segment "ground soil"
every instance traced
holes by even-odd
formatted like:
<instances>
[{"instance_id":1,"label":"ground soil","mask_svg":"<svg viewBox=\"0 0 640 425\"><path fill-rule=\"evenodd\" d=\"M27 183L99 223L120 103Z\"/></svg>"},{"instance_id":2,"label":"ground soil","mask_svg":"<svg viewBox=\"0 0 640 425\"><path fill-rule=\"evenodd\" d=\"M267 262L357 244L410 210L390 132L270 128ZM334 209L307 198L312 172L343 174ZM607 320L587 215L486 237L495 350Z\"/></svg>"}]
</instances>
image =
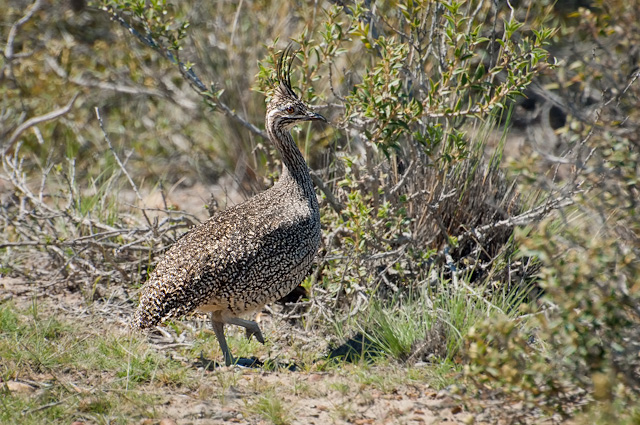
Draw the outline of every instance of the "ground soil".
<instances>
[{"instance_id":1,"label":"ground soil","mask_svg":"<svg viewBox=\"0 0 640 425\"><path fill-rule=\"evenodd\" d=\"M284 412L281 423L302 424L459 424L540 423L534 419L521 416L520 406L509 404L499 400L478 400L452 393L449 388L437 390L426 382L413 379L402 382L405 366L388 364L369 366L363 372L357 365L347 364L324 372L313 367L274 371L263 368L226 367L206 368L197 359L181 358L176 355L176 359L199 374L197 385L138 389L154 394L157 404L151 408L154 412L153 418L136 419L134 423L168 425L197 425L230 423L247 424L279 423L259 410L259 403L270 393L280 400ZM86 323L92 327L90 334L95 334L97 326L100 332L112 332L126 338L126 320L133 307L119 300L118 290L101 302L94 302L89 307L80 292L61 291L11 278L0 278L1 302L11 301L18 308L27 308L37 296L39 315L52 315ZM275 346L284 351L281 358L295 358L295 353L287 353L287 342L296 335L282 335L273 327L282 325L266 317L261 324L264 334L277 340ZM379 376L396 376L400 378L387 385L370 384L361 378L364 372ZM151 347L171 354L169 345L176 341L165 341L165 348L151 333L148 337ZM8 386L16 391L25 391L19 381ZM78 388L91 388L92 382L75 382ZM56 376L68 382L77 381L78 376L67 376ZM314 339L312 334L302 338ZM38 386L36 380L29 385ZM415 367L432 367L426 364Z\"/></svg>"}]
</instances>

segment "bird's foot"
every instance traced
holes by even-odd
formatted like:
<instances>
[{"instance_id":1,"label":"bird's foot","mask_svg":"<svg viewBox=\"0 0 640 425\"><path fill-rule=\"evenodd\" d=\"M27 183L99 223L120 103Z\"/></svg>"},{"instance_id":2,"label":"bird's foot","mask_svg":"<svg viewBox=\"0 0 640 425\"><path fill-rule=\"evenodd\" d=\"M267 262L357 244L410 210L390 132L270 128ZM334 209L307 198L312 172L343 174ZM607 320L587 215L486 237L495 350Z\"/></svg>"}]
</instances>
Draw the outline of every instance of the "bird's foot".
<instances>
[{"instance_id":1,"label":"bird's foot","mask_svg":"<svg viewBox=\"0 0 640 425\"><path fill-rule=\"evenodd\" d=\"M224 356L225 366L230 366L236 363L236 361L229 351L223 353Z\"/></svg>"},{"instance_id":2,"label":"bird's foot","mask_svg":"<svg viewBox=\"0 0 640 425\"><path fill-rule=\"evenodd\" d=\"M246 327L246 338L250 340L252 336L255 336L257 340L258 341L263 344L265 343L264 338L258 325L254 322L255 326L256 327Z\"/></svg>"},{"instance_id":3,"label":"bird's foot","mask_svg":"<svg viewBox=\"0 0 640 425\"><path fill-rule=\"evenodd\" d=\"M225 323L240 326L245 328L246 332L245 333L248 340L251 336L255 336L260 343L264 344L264 338L258 324L254 321L247 320L235 317L225 318Z\"/></svg>"}]
</instances>

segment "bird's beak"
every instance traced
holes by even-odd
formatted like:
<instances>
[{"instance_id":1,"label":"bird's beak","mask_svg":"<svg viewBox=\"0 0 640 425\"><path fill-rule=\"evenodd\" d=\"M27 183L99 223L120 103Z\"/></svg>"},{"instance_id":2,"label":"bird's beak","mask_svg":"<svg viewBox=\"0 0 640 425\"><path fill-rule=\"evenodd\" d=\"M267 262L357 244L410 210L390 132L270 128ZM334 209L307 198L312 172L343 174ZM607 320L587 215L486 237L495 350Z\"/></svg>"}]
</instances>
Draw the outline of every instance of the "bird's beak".
<instances>
[{"instance_id":1,"label":"bird's beak","mask_svg":"<svg viewBox=\"0 0 640 425\"><path fill-rule=\"evenodd\" d=\"M307 114L309 120L313 120L327 122L326 118L319 114L311 111L310 110Z\"/></svg>"}]
</instances>

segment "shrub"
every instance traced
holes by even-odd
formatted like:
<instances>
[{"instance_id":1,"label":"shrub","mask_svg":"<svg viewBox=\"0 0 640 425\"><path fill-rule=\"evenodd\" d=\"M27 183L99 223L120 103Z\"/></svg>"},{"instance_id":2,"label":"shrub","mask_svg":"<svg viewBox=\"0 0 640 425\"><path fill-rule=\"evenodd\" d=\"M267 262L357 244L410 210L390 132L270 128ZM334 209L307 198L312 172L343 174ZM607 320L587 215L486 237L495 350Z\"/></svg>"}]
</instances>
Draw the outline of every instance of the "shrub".
<instances>
[{"instance_id":1,"label":"shrub","mask_svg":"<svg viewBox=\"0 0 640 425\"><path fill-rule=\"evenodd\" d=\"M567 105L580 112L568 116L567 126L559 133L566 150L562 158L555 158L554 170L569 163L573 168L569 179L538 175L534 183L558 191L573 187L578 189L572 206L563 209L528 233L517 237L525 253L541 260L540 281L545 291L544 303L547 309L536 317L537 333L528 334L509 324L487 323L474 330L469 342L470 374L493 388L505 389L535 405L567 413L576 407L575 400L586 395L604 403L606 409L627 410L626 404L637 405L640 376L638 333L640 326L640 301L638 289L640 266L637 175L640 152L638 118L640 93L637 83L638 74L635 61L628 61L628 49L637 35L637 23L628 4L621 2L596 3L592 9L581 9L572 16L579 22L561 29L566 44L578 43L586 37L593 37L598 49L607 50L601 55L578 49L571 54L572 72L552 76L566 92L578 91L605 94L591 106L593 113L588 115L589 105L580 105L579 98L567 96ZM619 26L614 32L609 24L614 15ZM528 344L533 334L539 343ZM528 169L531 176L541 168ZM513 376L504 370L517 371Z\"/></svg>"}]
</instances>

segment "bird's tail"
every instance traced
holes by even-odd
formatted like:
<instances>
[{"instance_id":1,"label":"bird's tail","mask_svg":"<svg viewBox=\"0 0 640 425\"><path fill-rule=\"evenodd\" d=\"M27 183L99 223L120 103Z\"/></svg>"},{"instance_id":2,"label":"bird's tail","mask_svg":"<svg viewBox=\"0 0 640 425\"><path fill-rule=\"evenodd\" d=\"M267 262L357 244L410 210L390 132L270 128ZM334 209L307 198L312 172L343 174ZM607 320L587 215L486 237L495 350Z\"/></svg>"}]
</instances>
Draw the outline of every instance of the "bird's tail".
<instances>
[{"instance_id":1,"label":"bird's tail","mask_svg":"<svg viewBox=\"0 0 640 425\"><path fill-rule=\"evenodd\" d=\"M130 329L135 330L140 330L155 326L159 321L146 309L140 304L136 310L130 320L129 325Z\"/></svg>"}]
</instances>

